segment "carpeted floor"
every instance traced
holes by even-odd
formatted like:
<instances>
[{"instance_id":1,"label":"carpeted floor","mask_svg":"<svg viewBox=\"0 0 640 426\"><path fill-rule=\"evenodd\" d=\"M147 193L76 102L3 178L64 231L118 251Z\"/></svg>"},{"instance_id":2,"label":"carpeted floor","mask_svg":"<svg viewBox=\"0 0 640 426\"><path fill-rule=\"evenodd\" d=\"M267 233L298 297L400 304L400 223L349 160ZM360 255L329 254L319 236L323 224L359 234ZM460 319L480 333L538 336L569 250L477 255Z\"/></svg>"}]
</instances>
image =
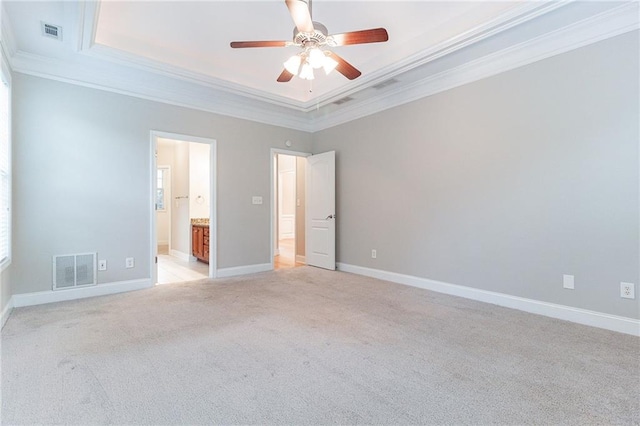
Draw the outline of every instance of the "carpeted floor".
<instances>
[{"instance_id":1,"label":"carpeted floor","mask_svg":"<svg viewBox=\"0 0 640 426\"><path fill-rule=\"evenodd\" d=\"M302 267L232 279L206 280L96 298L16 309L2 331L2 424L514 424L638 424L640 420L640 339L633 337L349 274Z\"/></svg>"}]
</instances>

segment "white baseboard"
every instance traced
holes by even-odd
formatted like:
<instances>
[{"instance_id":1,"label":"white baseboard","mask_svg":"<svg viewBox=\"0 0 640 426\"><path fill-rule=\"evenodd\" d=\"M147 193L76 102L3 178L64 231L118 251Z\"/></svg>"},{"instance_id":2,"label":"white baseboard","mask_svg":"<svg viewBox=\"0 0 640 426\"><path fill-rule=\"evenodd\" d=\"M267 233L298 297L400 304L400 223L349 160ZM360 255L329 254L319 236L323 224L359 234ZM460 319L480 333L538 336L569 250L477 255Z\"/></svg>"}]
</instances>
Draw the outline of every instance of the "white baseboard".
<instances>
[{"instance_id":1,"label":"white baseboard","mask_svg":"<svg viewBox=\"0 0 640 426\"><path fill-rule=\"evenodd\" d=\"M301 263L306 264L306 256L298 255L296 255L295 260L297 263Z\"/></svg>"},{"instance_id":2,"label":"white baseboard","mask_svg":"<svg viewBox=\"0 0 640 426\"><path fill-rule=\"evenodd\" d=\"M177 258L181 260L187 261L191 261L191 257L189 254L176 250L171 249L169 252L170 255Z\"/></svg>"},{"instance_id":3,"label":"white baseboard","mask_svg":"<svg viewBox=\"0 0 640 426\"><path fill-rule=\"evenodd\" d=\"M338 270L371 277L451 295L484 302L554 318L637 336L640 336L640 320L556 304L468 287L407 275L341 263L337 263Z\"/></svg>"},{"instance_id":4,"label":"white baseboard","mask_svg":"<svg viewBox=\"0 0 640 426\"><path fill-rule=\"evenodd\" d=\"M216 278L222 278L243 275L269 271L273 270L273 267L271 263L267 263L263 264L257 264L226 268L218 269L216 272Z\"/></svg>"},{"instance_id":5,"label":"white baseboard","mask_svg":"<svg viewBox=\"0 0 640 426\"><path fill-rule=\"evenodd\" d=\"M19 294L15 294L12 298L14 307L21 307L86 298L90 297L106 295L153 287L153 284L149 278L143 279L99 284L94 286L74 288L54 291L47 291Z\"/></svg>"},{"instance_id":6,"label":"white baseboard","mask_svg":"<svg viewBox=\"0 0 640 426\"><path fill-rule=\"evenodd\" d=\"M12 311L14 306L14 302L13 297L11 297L5 306L2 311L0 329L4 326L10 315Z\"/></svg>"}]
</instances>

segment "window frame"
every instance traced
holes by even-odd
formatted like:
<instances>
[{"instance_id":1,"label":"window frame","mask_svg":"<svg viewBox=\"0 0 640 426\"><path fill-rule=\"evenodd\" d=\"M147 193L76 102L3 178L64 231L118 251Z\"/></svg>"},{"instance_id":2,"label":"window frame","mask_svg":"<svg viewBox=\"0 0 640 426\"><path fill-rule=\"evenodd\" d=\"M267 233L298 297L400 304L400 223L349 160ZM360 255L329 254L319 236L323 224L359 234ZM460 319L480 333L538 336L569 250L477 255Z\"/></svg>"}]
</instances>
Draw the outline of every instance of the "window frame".
<instances>
[{"instance_id":1,"label":"window frame","mask_svg":"<svg viewBox=\"0 0 640 426\"><path fill-rule=\"evenodd\" d=\"M7 219L8 223L7 246L7 256L0 260L0 272L4 271L11 263L12 259L12 185L13 178L12 171L12 86L10 68L6 60L3 47L0 45L1 60L0 63L0 84L6 86L7 90L7 118L8 122L7 127L7 166L8 188L8 195L7 193L8 203L7 208L8 212Z\"/></svg>"},{"instance_id":2,"label":"window frame","mask_svg":"<svg viewBox=\"0 0 640 426\"><path fill-rule=\"evenodd\" d=\"M170 167L166 165L161 165L156 167L156 212L167 212L167 204L169 200L167 200L166 181L166 176L167 172L170 172ZM162 195L163 201L162 208L158 207L157 200L160 188L162 191ZM162 176L162 188L158 185L159 179L160 173Z\"/></svg>"}]
</instances>

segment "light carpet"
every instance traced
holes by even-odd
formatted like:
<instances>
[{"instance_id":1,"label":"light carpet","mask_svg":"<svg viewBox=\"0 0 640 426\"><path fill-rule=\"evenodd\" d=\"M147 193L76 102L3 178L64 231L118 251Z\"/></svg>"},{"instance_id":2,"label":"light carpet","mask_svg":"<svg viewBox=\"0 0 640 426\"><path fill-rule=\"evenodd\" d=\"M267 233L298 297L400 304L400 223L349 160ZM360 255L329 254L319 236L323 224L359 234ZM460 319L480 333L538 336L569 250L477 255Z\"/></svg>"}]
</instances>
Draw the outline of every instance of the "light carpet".
<instances>
[{"instance_id":1,"label":"light carpet","mask_svg":"<svg viewBox=\"0 0 640 426\"><path fill-rule=\"evenodd\" d=\"M2 332L2 424L537 424L638 424L640 420L640 339L630 336L350 274L303 267L230 279L197 281L102 297L15 309Z\"/></svg>"}]
</instances>

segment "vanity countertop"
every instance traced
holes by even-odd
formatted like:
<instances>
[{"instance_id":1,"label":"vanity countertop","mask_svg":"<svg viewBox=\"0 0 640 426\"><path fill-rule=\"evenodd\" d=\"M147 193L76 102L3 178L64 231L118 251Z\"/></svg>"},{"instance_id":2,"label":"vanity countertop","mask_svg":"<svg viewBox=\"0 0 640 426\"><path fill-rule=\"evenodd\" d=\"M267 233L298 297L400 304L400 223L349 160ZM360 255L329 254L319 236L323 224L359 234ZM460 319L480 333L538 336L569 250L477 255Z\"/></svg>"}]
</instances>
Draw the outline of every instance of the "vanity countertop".
<instances>
[{"instance_id":1,"label":"vanity countertop","mask_svg":"<svg viewBox=\"0 0 640 426\"><path fill-rule=\"evenodd\" d=\"M209 226L209 218L192 218L191 221L191 225L198 226Z\"/></svg>"}]
</instances>

